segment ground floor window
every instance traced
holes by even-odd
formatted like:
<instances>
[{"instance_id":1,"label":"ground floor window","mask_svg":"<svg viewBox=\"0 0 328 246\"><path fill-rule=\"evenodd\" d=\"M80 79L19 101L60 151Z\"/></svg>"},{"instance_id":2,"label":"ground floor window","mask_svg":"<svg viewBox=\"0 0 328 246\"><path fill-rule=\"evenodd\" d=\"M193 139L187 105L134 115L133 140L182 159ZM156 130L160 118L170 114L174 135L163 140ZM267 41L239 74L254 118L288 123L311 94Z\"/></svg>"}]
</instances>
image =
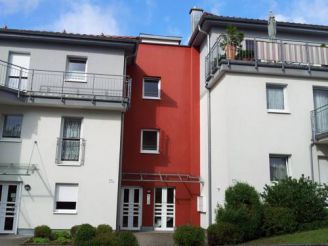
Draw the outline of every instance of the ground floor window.
<instances>
[{"instance_id":1,"label":"ground floor window","mask_svg":"<svg viewBox=\"0 0 328 246\"><path fill-rule=\"evenodd\" d=\"M287 178L288 176L288 164L289 156L285 155L270 155L270 180L272 181L276 181Z\"/></svg>"},{"instance_id":2,"label":"ground floor window","mask_svg":"<svg viewBox=\"0 0 328 246\"><path fill-rule=\"evenodd\" d=\"M55 202L55 212L72 213L76 212L77 207L78 191L78 184L56 184L56 190L55 195L56 193Z\"/></svg>"}]
</instances>

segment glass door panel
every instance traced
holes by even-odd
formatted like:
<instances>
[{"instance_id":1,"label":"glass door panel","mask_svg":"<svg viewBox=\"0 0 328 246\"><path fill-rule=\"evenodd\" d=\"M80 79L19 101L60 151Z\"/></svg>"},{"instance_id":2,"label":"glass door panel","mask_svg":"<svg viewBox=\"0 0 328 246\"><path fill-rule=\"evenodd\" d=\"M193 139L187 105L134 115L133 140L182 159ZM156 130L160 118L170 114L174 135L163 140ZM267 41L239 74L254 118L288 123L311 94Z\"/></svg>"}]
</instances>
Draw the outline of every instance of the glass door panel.
<instances>
[{"instance_id":1,"label":"glass door panel","mask_svg":"<svg viewBox=\"0 0 328 246\"><path fill-rule=\"evenodd\" d=\"M156 188L155 191L155 195L154 216L154 224L155 230L173 230L175 225L175 189L173 188L168 188L164 187L166 188Z\"/></svg>"},{"instance_id":2,"label":"glass door panel","mask_svg":"<svg viewBox=\"0 0 328 246\"><path fill-rule=\"evenodd\" d=\"M139 230L141 226L142 204L142 192L141 188L140 188L124 187L126 188L122 188L122 197L121 218L121 229L134 230Z\"/></svg>"}]
</instances>

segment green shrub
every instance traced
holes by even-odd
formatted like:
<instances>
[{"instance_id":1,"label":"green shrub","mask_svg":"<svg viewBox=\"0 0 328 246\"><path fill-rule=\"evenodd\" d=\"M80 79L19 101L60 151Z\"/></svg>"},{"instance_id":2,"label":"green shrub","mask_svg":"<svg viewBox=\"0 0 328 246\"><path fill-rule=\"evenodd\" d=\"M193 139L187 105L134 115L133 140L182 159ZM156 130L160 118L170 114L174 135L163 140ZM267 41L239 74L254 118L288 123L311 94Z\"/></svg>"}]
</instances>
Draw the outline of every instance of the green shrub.
<instances>
[{"instance_id":1,"label":"green shrub","mask_svg":"<svg viewBox=\"0 0 328 246\"><path fill-rule=\"evenodd\" d=\"M39 244L45 244L50 242L49 238L41 237L34 237L32 241L32 243Z\"/></svg>"},{"instance_id":2,"label":"green shrub","mask_svg":"<svg viewBox=\"0 0 328 246\"><path fill-rule=\"evenodd\" d=\"M309 179L303 176L299 179L288 178L280 181L270 186L266 185L262 194L263 199L265 204L274 207L283 207L291 209L300 228L302 227L302 224L310 224L315 221L319 221L324 220L325 216L325 206L327 206L328 190L328 186L324 185L319 185L318 183L314 182Z\"/></svg>"},{"instance_id":3,"label":"green shrub","mask_svg":"<svg viewBox=\"0 0 328 246\"><path fill-rule=\"evenodd\" d=\"M255 188L245 183L237 183L237 184L228 188L225 193L225 207L218 207L216 215L216 223L224 222L233 224L237 226L240 230L243 241L254 239L262 235L261 229L263 212L262 205L260 201L260 197Z\"/></svg>"},{"instance_id":4,"label":"green shrub","mask_svg":"<svg viewBox=\"0 0 328 246\"><path fill-rule=\"evenodd\" d=\"M93 240L92 240L90 245L95 246L120 246L117 235L113 233L102 233L97 235L96 236Z\"/></svg>"},{"instance_id":5,"label":"green shrub","mask_svg":"<svg viewBox=\"0 0 328 246\"><path fill-rule=\"evenodd\" d=\"M288 233L293 232L297 230L297 223L294 215L291 209L279 207L267 207L264 209L263 226L263 232L264 230L266 236L276 235Z\"/></svg>"},{"instance_id":6,"label":"green shrub","mask_svg":"<svg viewBox=\"0 0 328 246\"><path fill-rule=\"evenodd\" d=\"M216 224L214 224L209 226L207 230L208 244L210 246L220 245L229 244L236 244L242 242L243 238L242 237L242 233L239 228L239 227L233 224L224 222L220 222Z\"/></svg>"},{"instance_id":7,"label":"green shrub","mask_svg":"<svg viewBox=\"0 0 328 246\"><path fill-rule=\"evenodd\" d=\"M57 244L63 245L70 244L71 244L71 239L65 237L59 236L54 242Z\"/></svg>"},{"instance_id":8,"label":"green shrub","mask_svg":"<svg viewBox=\"0 0 328 246\"><path fill-rule=\"evenodd\" d=\"M97 226L96 231L96 235L98 235L106 233L112 233L113 230L111 226L106 224L101 224Z\"/></svg>"},{"instance_id":9,"label":"green shrub","mask_svg":"<svg viewBox=\"0 0 328 246\"><path fill-rule=\"evenodd\" d=\"M89 242L90 241L95 237L96 233L96 229L92 226L89 224L83 224L78 228L74 242L75 245L85 245L85 242Z\"/></svg>"},{"instance_id":10,"label":"green shrub","mask_svg":"<svg viewBox=\"0 0 328 246\"><path fill-rule=\"evenodd\" d=\"M81 225L75 225L71 227L70 232L71 237L74 238L76 237L76 234L78 230Z\"/></svg>"},{"instance_id":11,"label":"green shrub","mask_svg":"<svg viewBox=\"0 0 328 246\"><path fill-rule=\"evenodd\" d=\"M177 228L174 233L173 236L174 242L175 240L176 245L181 246L199 246L204 245L205 241L205 234L203 229L202 228L190 225L185 225Z\"/></svg>"},{"instance_id":12,"label":"green shrub","mask_svg":"<svg viewBox=\"0 0 328 246\"><path fill-rule=\"evenodd\" d=\"M52 233L50 228L46 225L43 225L35 227L34 232L34 237L37 238L46 238L50 239Z\"/></svg>"},{"instance_id":13,"label":"green shrub","mask_svg":"<svg viewBox=\"0 0 328 246\"><path fill-rule=\"evenodd\" d=\"M64 230L60 230L62 231L56 231L52 232L52 234L51 239L53 240L57 240L58 238L62 238L71 239L71 236L69 232Z\"/></svg>"},{"instance_id":14,"label":"green shrub","mask_svg":"<svg viewBox=\"0 0 328 246\"><path fill-rule=\"evenodd\" d=\"M117 232L114 234L116 238L115 240L117 240L117 245L122 246L138 246L138 242L136 237L135 236L132 232L123 231L121 232Z\"/></svg>"}]
</instances>

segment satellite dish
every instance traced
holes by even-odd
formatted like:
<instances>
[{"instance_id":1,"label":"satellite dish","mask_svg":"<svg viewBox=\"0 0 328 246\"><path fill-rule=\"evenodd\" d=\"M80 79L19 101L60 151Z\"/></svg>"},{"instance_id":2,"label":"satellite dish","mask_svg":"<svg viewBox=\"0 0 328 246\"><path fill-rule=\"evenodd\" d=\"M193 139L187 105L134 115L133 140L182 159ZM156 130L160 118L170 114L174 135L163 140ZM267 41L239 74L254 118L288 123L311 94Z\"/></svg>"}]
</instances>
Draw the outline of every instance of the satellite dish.
<instances>
[{"instance_id":1,"label":"satellite dish","mask_svg":"<svg viewBox=\"0 0 328 246\"><path fill-rule=\"evenodd\" d=\"M269 14L268 25L268 34L270 39L275 39L276 37L276 22L275 17L272 12L271 10Z\"/></svg>"}]
</instances>

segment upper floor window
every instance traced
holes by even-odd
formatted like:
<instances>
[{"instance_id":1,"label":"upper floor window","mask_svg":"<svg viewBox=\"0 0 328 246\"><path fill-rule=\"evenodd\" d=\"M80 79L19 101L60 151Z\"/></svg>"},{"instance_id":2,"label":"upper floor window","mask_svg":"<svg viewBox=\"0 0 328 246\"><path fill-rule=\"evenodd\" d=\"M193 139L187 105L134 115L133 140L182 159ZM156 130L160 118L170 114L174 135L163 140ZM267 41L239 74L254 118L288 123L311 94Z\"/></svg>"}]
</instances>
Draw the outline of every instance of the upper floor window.
<instances>
[{"instance_id":1,"label":"upper floor window","mask_svg":"<svg viewBox=\"0 0 328 246\"><path fill-rule=\"evenodd\" d=\"M286 85L269 84L268 83L266 87L267 103L267 107L268 111L277 112L282 112L286 111Z\"/></svg>"},{"instance_id":2,"label":"upper floor window","mask_svg":"<svg viewBox=\"0 0 328 246\"><path fill-rule=\"evenodd\" d=\"M282 179L284 179L288 177L288 164L289 156L285 155L271 155L269 156L270 160L270 180L273 181L278 181Z\"/></svg>"},{"instance_id":3,"label":"upper floor window","mask_svg":"<svg viewBox=\"0 0 328 246\"><path fill-rule=\"evenodd\" d=\"M55 212L69 213L73 213L76 212L77 207L78 191L78 184L56 184L55 197Z\"/></svg>"},{"instance_id":4,"label":"upper floor window","mask_svg":"<svg viewBox=\"0 0 328 246\"><path fill-rule=\"evenodd\" d=\"M86 68L87 60L86 58L72 57L68 57L67 60L66 77L66 81L73 82L86 82Z\"/></svg>"},{"instance_id":5,"label":"upper floor window","mask_svg":"<svg viewBox=\"0 0 328 246\"><path fill-rule=\"evenodd\" d=\"M158 78L144 78L143 83L143 98L148 99L160 99L160 79Z\"/></svg>"},{"instance_id":6,"label":"upper floor window","mask_svg":"<svg viewBox=\"0 0 328 246\"><path fill-rule=\"evenodd\" d=\"M2 133L2 137L5 138L19 138L21 137L22 119L23 118L22 115L5 115L4 118Z\"/></svg>"},{"instance_id":7,"label":"upper floor window","mask_svg":"<svg viewBox=\"0 0 328 246\"><path fill-rule=\"evenodd\" d=\"M79 161L80 153L81 137L80 139L81 129L81 125L82 119L80 118L63 118L63 127L62 132L61 147L62 145L61 152L61 160L64 161Z\"/></svg>"},{"instance_id":8,"label":"upper floor window","mask_svg":"<svg viewBox=\"0 0 328 246\"><path fill-rule=\"evenodd\" d=\"M141 153L159 153L159 130L149 129L145 129L141 130Z\"/></svg>"}]
</instances>

